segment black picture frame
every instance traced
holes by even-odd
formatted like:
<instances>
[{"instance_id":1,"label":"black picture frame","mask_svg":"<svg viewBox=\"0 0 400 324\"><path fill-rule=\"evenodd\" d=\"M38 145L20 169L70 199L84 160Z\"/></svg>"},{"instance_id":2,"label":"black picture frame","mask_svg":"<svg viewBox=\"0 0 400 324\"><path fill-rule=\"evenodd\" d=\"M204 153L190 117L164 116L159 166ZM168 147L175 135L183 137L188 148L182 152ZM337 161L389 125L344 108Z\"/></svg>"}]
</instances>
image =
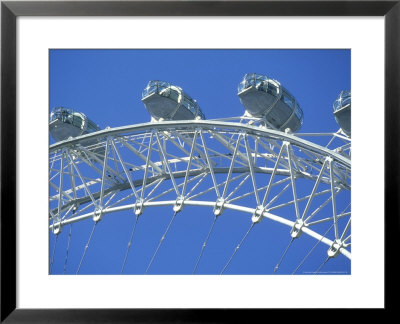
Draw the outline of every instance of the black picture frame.
<instances>
[{"instance_id":1,"label":"black picture frame","mask_svg":"<svg viewBox=\"0 0 400 324\"><path fill-rule=\"evenodd\" d=\"M399 168L400 88L400 1L283 1L263 0L259 1L92 1L1 1L1 8L1 234L1 296L1 322L10 323L78 323L99 322L103 323L116 322L120 323L133 322L172 322L176 323L231 322L237 321L237 313L251 312L251 318L255 318L267 310L189 309L35 309L16 309L16 197L16 126L16 46L17 42L16 19L20 16L384 16L385 24L385 180L385 310L393 309L396 305L394 292L399 282L393 261L398 252L394 239L399 236L400 195L398 186L400 179Z\"/></svg>"}]
</instances>

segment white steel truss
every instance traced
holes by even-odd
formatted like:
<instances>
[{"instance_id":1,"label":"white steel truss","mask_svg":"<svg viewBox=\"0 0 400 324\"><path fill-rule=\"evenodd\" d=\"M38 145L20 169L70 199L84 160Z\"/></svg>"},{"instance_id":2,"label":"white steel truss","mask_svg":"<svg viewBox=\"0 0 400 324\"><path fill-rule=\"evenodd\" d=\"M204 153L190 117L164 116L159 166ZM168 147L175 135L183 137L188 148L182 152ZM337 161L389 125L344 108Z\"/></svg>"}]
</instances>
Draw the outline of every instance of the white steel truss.
<instances>
[{"instance_id":1,"label":"white steel truss","mask_svg":"<svg viewBox=\"0 0 400 324\"><path fill-rule=\"evenodd\" d=\"M350 203L351 178L350 139L338 133L304 134L295 135L269 129L257 122L245 124L232 121L217 120L213 121L192 121L154 122L110 129L59 142L50 147L49 180L50 195L49 227L57 236L65 226L90 218L97 224L105 215L126 210L133 210L138 218L146 208L173 205L174 216L186 206L201 206L210 208L216 215L195 267L195 271L217 218L227 209L239 211L251 215L251 227L237 249L253 227L265 218L289 226L292 239L279 264L293 240L299 238L303 232L328 246L328 258L335 258L339 253L350 259L350 233L351 212L338 210L338 206ZM327 145L321 145L305 139L327 137ZM327 235L321 225L333 226L333 232ZM123 271L132 240L133 230L122 268ZM332 147L335 138L341 141L339 146ZM281 213L285 209L291 209L292 213ZM87 247L94 231L93 227ZM81 144L90 142L90 146Z\"/></svg>"}]
</instances>

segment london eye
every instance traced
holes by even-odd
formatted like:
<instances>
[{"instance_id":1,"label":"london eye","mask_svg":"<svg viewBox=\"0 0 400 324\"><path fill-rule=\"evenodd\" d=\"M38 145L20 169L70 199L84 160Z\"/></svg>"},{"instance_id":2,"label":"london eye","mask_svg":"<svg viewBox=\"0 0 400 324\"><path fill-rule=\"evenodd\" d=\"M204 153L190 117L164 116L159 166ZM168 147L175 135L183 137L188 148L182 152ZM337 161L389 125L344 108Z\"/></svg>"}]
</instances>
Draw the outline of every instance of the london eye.
<instances>
[{"instance_id":1,"label":"london eye","mask_svg":"<svg viewBox=\"0 0 400 324\"><path fill-rule=\"evenodd\" d=\"M96 273L103 273L102 263L113 263L112 274L323 274L327 266L332 264L337 273L349 273L351 261L351 91L340 91L326 110L337 122L337 130L322 132L300 132L309 112L287 86L267 74L250 72L237 81L237 98L242 106L242 115L208 119L208 108L188 94L184 88L168 81L150 80L143 88L141 101L149 114L149 121L122 126L99 128L95 118L75 109L56 106L50 115L49 131L54 140L49 149L49 273L82 274L88 262L96 262ZM96 246L95 240L103 240L102 249Z\"/></svg>"}]
</instances>

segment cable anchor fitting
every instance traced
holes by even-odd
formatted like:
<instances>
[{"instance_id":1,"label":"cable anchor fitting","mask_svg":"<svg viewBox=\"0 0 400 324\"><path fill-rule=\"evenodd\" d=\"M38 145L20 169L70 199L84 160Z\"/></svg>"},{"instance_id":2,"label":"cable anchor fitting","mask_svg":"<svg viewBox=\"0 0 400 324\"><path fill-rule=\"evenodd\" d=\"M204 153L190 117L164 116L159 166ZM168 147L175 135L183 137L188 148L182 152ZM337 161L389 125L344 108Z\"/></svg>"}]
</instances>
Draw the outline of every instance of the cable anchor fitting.
<instances>
[{"instance_id":1,"label":"cable anchor fitting","mask_svg":"<svg viewBox=\"0 0 400 324\"><path fill-rule=\"evenodd\" d=\"M97 222L101 220L102 219L104 214L103 215L103 211L102 207L98 206L96 206L96 207L93 214L93 221Z\"/></svg>"},{"instance_id":2,"label":"cable anchor fitting","mask_svg":"<svg viewBox=\"0 0 400 324\"><path fill-rule=\"evenodd\" d=\"M215 216L219 216L223 213L225 209L224 205L225 203L225 199L221 197L219 197L216 201L213 211Z\"/></svg>"},{"instance_id":3,"label":"cable anchor fitting","mask_svg":"<svg viewBox=\"0 0 400 324\"><path fill-rule=\"evenodd\" d=\"M340 252L340 250L343 246L343 242L339 239L335 239L330 247L327 252L329 257L332 258L337 257Z\"/></svg>"},{"instance_id":4,"label":"cable anchor fitting","mask_svg":"<svg viewBox=\"0 0 400 324\"><path fill-rule=\"evenodd\" d=\"M305 222L301 219L297 219L292 228L290 232L292 238L296 238L300 237L303 232L302 228L305 226Z\"/></svg>"},{"instance_id":5,"label":"cable anchor fitting","mask_svg":"<svg viewBox=\"0 0 400 324\"><path fill-rule=\"evenodd\" d=\"M265 212L266 208L264 206L260 205L258 205L253 214L251 219L253 223L259 223L263 218L263 213Z\"/></svg>"},{"instance_id":6,"label":"cable anchor fitting","mask_svg":"<svg viewBox=\"0 0 400 324\"><path fill-rule=\"evenodd\" d=\"M174 212L176 212L176 213L182 210L184 206L184 196L181 195L177 197L175 204L173 207Z\"/></svg>"},{"instance_id":7,"label":"cable anchor fitting","mask_svg":"<svg viewBox=\"0 0 400 324\"><path fill-rule=\"evenodd\" d=\"M52 228L53 234L57 235L61 233L62 229L62 225L60 220L58 218L57 221L53 223L53 227Z\"/></svg>"},{"instance_id":8,"label":"cable anchor fitting","mask_svg":"<svg viewBox=\"0 0 400 324\"><path fill-rule=\"evenodd\" d=\"M136 216L140 216L143 212L145 208L144 207L144 200L140 198L135 202L133 209L134 209L134 213Z\"/></svg>"}]
</instances>

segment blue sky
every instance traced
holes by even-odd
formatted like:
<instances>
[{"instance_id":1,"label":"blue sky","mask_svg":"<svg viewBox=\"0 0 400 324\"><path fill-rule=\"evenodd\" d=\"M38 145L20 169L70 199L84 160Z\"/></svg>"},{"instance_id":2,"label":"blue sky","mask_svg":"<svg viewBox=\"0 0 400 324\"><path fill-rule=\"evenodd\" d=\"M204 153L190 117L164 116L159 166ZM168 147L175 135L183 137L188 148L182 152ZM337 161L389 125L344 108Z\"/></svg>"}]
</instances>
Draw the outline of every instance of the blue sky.
<instances>
[{"instance_id":1,"label":"blue sky","mask_svg":"<svg viewBox=\"0 0 400 324\"><path fill-rule=\"evenodd\" d=\"M300 132L334 132L339 128L332 114L332 104L340 92L351 88L351 59L350 50L50 50L49 101L49 111L56 106L68 107L84 113L102 128L122 126L148 122L150 117L141 100L141 94L149 80L157 79L170 82L181 87L197 101L208 119L241 116L244 110L237 96L237 86L245 74L256 72L277 80L295 96L304 112L304 123ZM178 215L149 273L166 274L185 274L191 272L213 219L212 211L204 208L187 207ZM122 212L105 216L97 227L80 272L84 274L119 274L133 222L133 214ZM255 227L227 270L226 274L270 274L290 240L289 227L269 221L263 221ZM215 232L211 238L198 269L198 274L217 274L223 267L239 241L248 229L250 216L227 210L215 226ZM126 274L138 274L143 273L172 215L172 207L160 207L155 210L146 210L139 220L135 236L126 267ZM93 224L92 219L73 225L71 246L69 251L67 273L75 273ZM316 241L303 235L299 240L295 240L278 272L284 274L291 273ZM63 273L69 226L63 229L58 239L52 273ZM313 271L325 260L327 246L321 244L305 264L302 274ZM324 271L339 271L350 272L350 261L342 256L325 264ZM54 236L50 232L49 249L51 254L54 244ZM50 137L50 145L54 142Z\"/></svg>"}]
</instances>

